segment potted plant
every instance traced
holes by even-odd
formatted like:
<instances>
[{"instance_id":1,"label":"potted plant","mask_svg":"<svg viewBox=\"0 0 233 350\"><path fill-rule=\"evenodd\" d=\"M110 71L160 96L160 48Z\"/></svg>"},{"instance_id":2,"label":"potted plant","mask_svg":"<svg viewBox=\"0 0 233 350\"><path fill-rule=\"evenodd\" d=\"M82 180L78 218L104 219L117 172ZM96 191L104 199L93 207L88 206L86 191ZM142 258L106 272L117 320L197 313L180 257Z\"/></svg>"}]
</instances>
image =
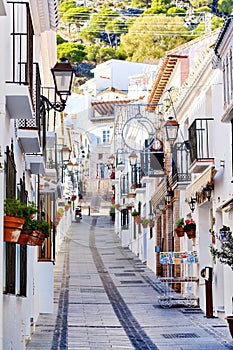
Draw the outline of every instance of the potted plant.
<instances>
[{"instance_id":1,"label":"potted plant","mask_svg":"<svg viewBox=\"0 0 233 350\"><path fill-rule=\"evenodd\" d=\"M131 213L131 216L135 219L133 220L137 223L140 223L139 212L138 211L134 209Z\"/></svg>"},{"instance_id":2,"label":"potted plant","mask_svg":"<svg viewBox=\"0 0 233 350\"><path fill-rule=\"evenodd\" d=\"M189 239L194 238L195 238L196 234L196 224L194 220L192 219L187 219L186 221L185 219L184 231L187 235Z\"/></svg>"},{"instance_id":3,"label":"potted plant","mask_svg":"<svg viewBox=\"0 0 233 350\"><path fill-rule=\"evenodd\" d=\"M180 219L176 220L175 225L175 229L174 229L178 237L183 237L184 235L184 218L178 218Z\"/></svg>"},{"instance_id":4,"label":"potted plant","mask_svg":"<svg viewBox=\"0 0 233 350\"><path fill-rule=\"evenodd\" d=\"M25 221L25 216L27 216L28 212L28 210L27 205L23 203L19 200L15 198L6 198L4 201L4 214L5 212L4 221L4 241L10 242L17 243L21 230Z\"/></svg>"},{"instance_id":5,"label":"potted plant","mask_svg":"<svg viewBox=\"0 0 233 350\"><path fill-rule=\"evenodd\" d=\"M152 228L154 227L155 223L153 219L149 219L149 227Z\"/></svg>"},{"instance_id":6,"label":"potted plant","mask_svg":"<svg viewBox=\"0 0 233 350\"><path fill-rule=\"evenodd\" d=\"M147 228L148 224L150 220L151 219L145 218L147 217L142 217L140 220L141 225L142 223L143 228Z\"/></svg>"},{"instance_id":7,"label":"potted plant","mask_svg":"<svg viewBox=\"0 0 233 350\"><path fill-rule=\"evenodd\" d=\"M60 220L64 214L64 209L62 208L58 208L56 214L55 220L58 224Z\"/></svg>"},{"instance_id":8,"label":"potted plant","mask_svg":"<svg viewBox=\"0 0 233 350\"><path fill-rule=\"evenodd\" d=\"M220 242L220 247L219 249L217 248L212 244L210 246L210 251L212 255L214 258L218 258L220 262L229 266L233 271L233 236L231 231L226 231L228 232L224 241L223 239L222 241L221 237L217 237L219 242Z\"/></svg>"},{"instance_id":9,"label":"potted plant","mask_svg":"<svg viewBox=\"0 0 233 350\"><path fill-rule=\"evenodd\" d=\"M40 246L44 243L45 238L47 238L49 237L51 232L51 228L50 223L45 220L37 220L36 222L37 228L40 232L39 237L38 235L38 240L37 245L41 245Z\"/></svg>"},{"instance_id":10,"label":"potted plant","mask_svg":"<svg viewBox=\"0 0 233 350\"><path fill-rule=\"evenodd\" d=\"M223 225L221 229L220 227L219 233L220 237L224 242L226 240L228 235L231 231L230 232L230 227L229 227L225 225Z\"/></svg>"},{"instance_id":11,"label":"potted plant","mask_svg":"<svg viewBox=\"0 0 233 350\"><path fill-rule=\"evenodd\" d=\"M225 232L225 238L223 239L222 240L221 233L217 238L220 243L220 245L219 249L217 248L212 244L210 246L210 251L215 261L217 257L221 263L227 265L233 270L233 237L232 232L231 232L229 227L223 225L222 229L223 228L224 228L223 232ZM232 337L233 339L233 315L231 315L224 318L227 320L229 328Z\"/></svg>"},{"instance_id":12,"label":"potted plant","mask_svg":"<svg viewBox=\"0 0 233 350\"><path fill-rule=\"evenodd\" d=\"M27 218L23 226L17 243L23 245L30 245L34 246L37 245L38 237L39 234L36 223L36 220L35 220L31 218Z\"/></svg>"},{"instance_id":13,"label":"potted plant","mask_svg":"<svg viewBox=\"0 0 233 350\"><path fill-rule=\"evenodd\" d=\"M30 218L25 221L20 236L17 243L24 245L34 245L32 246L38 245L42 245L44 241L44 239L50 236L50 225L47 221L43 220L35 220L31 218Z\"/></svg>"}]
</instances>

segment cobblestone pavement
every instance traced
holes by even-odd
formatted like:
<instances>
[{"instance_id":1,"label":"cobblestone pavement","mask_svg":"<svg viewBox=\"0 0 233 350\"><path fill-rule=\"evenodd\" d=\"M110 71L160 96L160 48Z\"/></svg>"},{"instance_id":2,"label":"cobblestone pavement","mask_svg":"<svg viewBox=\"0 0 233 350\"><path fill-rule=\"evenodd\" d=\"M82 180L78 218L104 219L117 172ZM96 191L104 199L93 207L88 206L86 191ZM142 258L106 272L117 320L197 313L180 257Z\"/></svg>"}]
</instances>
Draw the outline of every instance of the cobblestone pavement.
<instances>
[{"instance_id":1,"label":"cobblestone pavement","mask_svg":"<svg viewBox=\"0 0 233 350\"><path fill-rule=\"evenodd\" d=\"M207 319L202 311L197 308L161 308L158 302L158 298L161 294L161 285L153 273L129 250L120 246L119 240L114 233L113 224L108 216L84 216L81 223L73 223L63 244L54 269L55 276L54 293L54 314L40 315L36 324L35 333L26 348L28 350L104 350L112 349L121 350L133 349L152 350L220 350L233 349L233 342L231 338L225 321L217 318Z\"/></svg>"}]
</instances>

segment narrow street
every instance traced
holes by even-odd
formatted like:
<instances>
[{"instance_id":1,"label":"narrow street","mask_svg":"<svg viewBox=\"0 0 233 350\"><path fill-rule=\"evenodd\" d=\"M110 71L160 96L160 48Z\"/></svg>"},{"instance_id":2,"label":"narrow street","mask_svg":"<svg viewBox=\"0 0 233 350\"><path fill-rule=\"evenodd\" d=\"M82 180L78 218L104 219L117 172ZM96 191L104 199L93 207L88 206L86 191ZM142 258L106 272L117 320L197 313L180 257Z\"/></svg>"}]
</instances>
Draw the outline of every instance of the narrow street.
<instances>
[{"instance_id":1,"label":"narrow street","mask_svg":"<svg viewBox=\"0 0 233 350\"><path fill-rule=\"evenodd\" d=\"M126 248L121 248L119 239L114 233L114 227L110 217L96 214L92 216L84 215L81 223L72 223L57 259L55 266L54 303L54 315L46 314L40 315L35 328L35 333L27 346L27 350L58 350L95 350L121 349L164 350L191 350L204 349L214 350L233 349L233 343L225 322L217 318L207 319L202 311L198 308L177 307L169 308L161 308L158 302L158 297L162 295L162 288L155 276L141 261Z\"/></svg>"}]
</instances>

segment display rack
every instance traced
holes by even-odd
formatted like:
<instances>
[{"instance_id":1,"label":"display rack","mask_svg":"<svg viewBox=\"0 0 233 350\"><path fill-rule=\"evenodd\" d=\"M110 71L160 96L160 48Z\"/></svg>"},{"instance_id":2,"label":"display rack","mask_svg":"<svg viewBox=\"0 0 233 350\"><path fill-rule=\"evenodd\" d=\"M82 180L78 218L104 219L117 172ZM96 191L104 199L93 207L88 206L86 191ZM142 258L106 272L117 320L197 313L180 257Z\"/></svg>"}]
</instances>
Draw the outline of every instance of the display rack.
<instances>
[{"instance_id":1,"label":"display rack","mask_svg":"<svg viewBox=\"0 0 233 350\"><path fill-rule=\"evenodd\" d=\"M173 268L174 265L179 265L194 264L198 263L197 255L191 263L188 259L187 261L176 259L174 264L174 257L173 260L164 258L166 253L163 252L162 258L160 262L162 261L162 265L166 265L168 268L168 276L164 277L160 277L159 280L163 286L162 290L163 290L162 295L158 297L158 301L161 307L166 308L179 305L183 305L187 307L195 307L199 305L199 298L193 294L193 288L192 284L199 282L199 278L194 276L188 276L176 277L172 276ZM176 292L171 286L175 284L185 284L185 288L180 289L185 289L185 293L183 294ZM168 252L168 256L171 256L172 253Z\"/></svg>"}]
</instances>

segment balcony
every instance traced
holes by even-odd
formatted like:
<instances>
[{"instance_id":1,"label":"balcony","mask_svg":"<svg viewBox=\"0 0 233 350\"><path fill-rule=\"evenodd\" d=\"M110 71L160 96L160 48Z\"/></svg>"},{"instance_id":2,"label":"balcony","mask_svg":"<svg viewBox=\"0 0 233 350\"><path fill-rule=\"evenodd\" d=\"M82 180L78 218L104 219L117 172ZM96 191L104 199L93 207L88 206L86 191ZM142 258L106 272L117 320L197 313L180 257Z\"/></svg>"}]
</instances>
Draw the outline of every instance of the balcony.
<instances>
[{"instance_id":1,"label":"balcony","mask_svg":"<svg viewBox=\"0 0 233 350\"><path fill-rule=\"evenodd\" d=\"M33 118L32 90L33 80L33 36L34 36L29 4L30 3L9 2L9 15L12 19L9 35L9 40L11 43L11 51L8 60L9 64L7 69L6 92L6 104L9 117L13 119L29 119Z\"/></svg>"},{"instance_id":2,"label":"balcony","mask_svg":"<svg viewBox=\"0 0 233 350\"><path fill-rule=\"evenodd\" d=\"M205 119L197 119L193 122L188 131L189 133L190 157L191 164L188 170L193 173L199 173L204 171L208 167L214 164L214 158L212 154L210 149L211 129L213 125L213 118L207 118Z\"/></svg>"},{"instance_id":3,"label":"balcony","mask_svg":"<svg viewBox=\"0 0 233 350\"><path fill-rule=\"evenodd\" d=\"M44 157L41 155L26 155L25 159L26 165L26 170L28 170L33 174L45 174L45 168Z\"/></svg>"},{"instance_id":4,"label":"balcony","mask_svg":"<svg viewBox=\"0 0 233 350\"><path fill-rule=\"evenodd\" d=\"M189 145L186 141L181 143L176 143L174 146L172 156L172 187L175 188L179 189L186 188L186 187L191 181L191 174L189 170L190 160L190 154Z\"/></svg>"},{"instance_id":5,"label":"balcony","mask_svg":"<svg viewBox=\"0 0 233 350\"><path fill-rule=\"evenodd\" d=\"M34 109L36 111L31 114L31 119L25 118L21 115L19 120L18 118L16 123L17 129L17 136L22 152L26 154L39 153L41 152L41 133L40 108L39 110L40 102L40 77L38 64L34 64L33 69L34 67L33 75L35 79L33 82L32 95L33 93ZM14 105L12 103L11 107Z\"/></svg>"},{"instance_id":6,"label":"balcony","mask_svg":"<svg viewBox=\"0 0 233 350\"><path fill-rule=\"evenodd\" d=\"M141 169L144 169L141 173L141 182L144 183L149 183L154 179L152 178L163 177L164 175L164 152L155 152L145 151L141 156Z\"/></svg>"}]
</instances>

